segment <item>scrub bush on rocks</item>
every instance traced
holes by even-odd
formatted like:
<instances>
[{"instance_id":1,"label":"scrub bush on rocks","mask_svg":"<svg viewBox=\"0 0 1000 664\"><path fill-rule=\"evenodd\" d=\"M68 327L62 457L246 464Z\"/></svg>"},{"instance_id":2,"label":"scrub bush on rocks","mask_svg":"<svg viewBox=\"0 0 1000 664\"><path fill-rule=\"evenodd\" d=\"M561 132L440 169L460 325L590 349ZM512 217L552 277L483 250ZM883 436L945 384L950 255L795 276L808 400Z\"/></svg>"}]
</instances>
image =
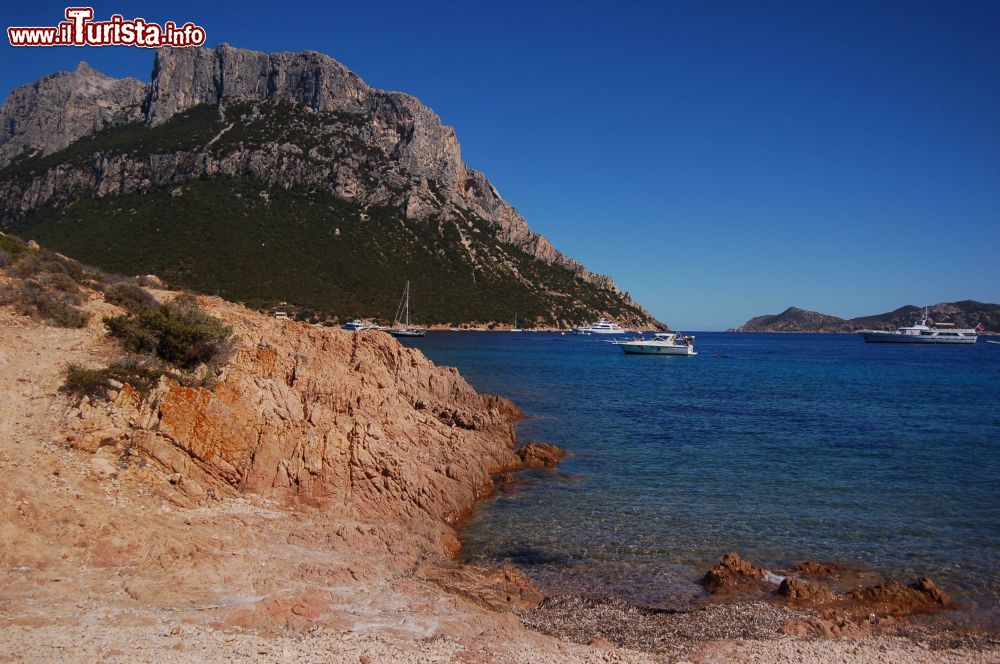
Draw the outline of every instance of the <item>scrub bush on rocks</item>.
<instances>
[{"instance_id":1,"label":"scrub bush on rocks","mask_svg":"<svg viewBox=\"0 0 1000 664\"><path fill-rule=\"evenodd\" d=\"M105 317L104 322L110 335L118 340L127 351L138 353L149 353L163 361L184 370L190 370L201 364L216 366L224 361L230 350L231 329L220 320L207 314L192 296L183 295L156 308L112 317Z\"/></svg>"}]
</instances>

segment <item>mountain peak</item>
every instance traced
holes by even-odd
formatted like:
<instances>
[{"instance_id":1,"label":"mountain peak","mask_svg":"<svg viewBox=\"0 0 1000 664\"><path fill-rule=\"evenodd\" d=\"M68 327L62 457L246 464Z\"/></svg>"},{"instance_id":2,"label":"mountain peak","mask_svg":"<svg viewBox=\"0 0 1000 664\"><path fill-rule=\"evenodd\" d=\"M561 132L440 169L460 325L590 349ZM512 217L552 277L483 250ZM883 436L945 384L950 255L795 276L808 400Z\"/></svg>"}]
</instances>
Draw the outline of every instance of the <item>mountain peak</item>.
<instances>
[{"instance_id":1,"label":"mountain peak","mask_svg":"<svg viewBox=\"0 0 1000 664\"><path fill-rule=\"evenodd\" d=\"M221 44L214 48L159 49L155 54L151 84L108 79L111 84L90 85L78 81L42 82L19 89L5 103L0 116L13 118L0 135L0 167L25 151L50 157L18 166L18 172L30 174L35 167L71 169L72 179L62 174L59 182L73 182L72 190L42 186L39 179L14 178L0 194L0 221L10 223L49 205L71 205L81 196L124 196L161 187L172 189L198 179L226 177L257 181L261 186L334 197L362 209L385 208L402 215L404 228L434 231L446 261L461 255L466 278L476 291L495 278L539 302L549 299L548 291L563 292L564 298L540 315L540 319L566 322L623 312L622 323L646 326L657 323L648 312L626 297L609 277L592 273L554 248L546 238L532 231L519 213L502 197L486 176L464 164L456 134L433 111L411 95L373 88L335 59L315 51L266 53ZM534 283L523 257L567 273L560 284ZM118 126L123 135L105 142L99 138ZM63 150L74 140L92 136L94 140ZM605 304L583 308L583 299ZM381 257L403 249L394 246ZM17 93L32 89L34 96Z\"/></svg>"}]
</instances>

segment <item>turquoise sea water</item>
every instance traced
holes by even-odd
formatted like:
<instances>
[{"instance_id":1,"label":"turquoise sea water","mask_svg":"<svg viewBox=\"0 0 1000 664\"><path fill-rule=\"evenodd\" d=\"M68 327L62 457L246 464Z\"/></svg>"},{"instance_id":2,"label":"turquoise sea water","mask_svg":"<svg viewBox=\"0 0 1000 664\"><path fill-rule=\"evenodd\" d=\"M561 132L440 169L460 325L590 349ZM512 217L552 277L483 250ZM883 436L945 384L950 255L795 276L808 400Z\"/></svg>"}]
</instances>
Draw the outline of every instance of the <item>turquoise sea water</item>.
<instances>
[{"instance_id":1,"label":"turquoise sea water","mask_svg":"<svg viewBox=\"0 0 1000 664\"><path fill-rule=\"evenodd\" d=\"M477 389L510 397L532 418L519 424L519 439L552 442L572 453L555 472L532 472L480 508L462 535L468 560L516 563L543 588L619 597L654 606L681 606L701 593L696 580L727 551L734 550L761 564L776 567L803 560L836 561L898 579L927 574L977 612L997 616L1000 581L1000 346L944 347L866 344L855 335L697 334L697 358L628 356L599 338L539 333L439 333L408 342L438 363L456 366Z\"/></svg>"}]
</instances>

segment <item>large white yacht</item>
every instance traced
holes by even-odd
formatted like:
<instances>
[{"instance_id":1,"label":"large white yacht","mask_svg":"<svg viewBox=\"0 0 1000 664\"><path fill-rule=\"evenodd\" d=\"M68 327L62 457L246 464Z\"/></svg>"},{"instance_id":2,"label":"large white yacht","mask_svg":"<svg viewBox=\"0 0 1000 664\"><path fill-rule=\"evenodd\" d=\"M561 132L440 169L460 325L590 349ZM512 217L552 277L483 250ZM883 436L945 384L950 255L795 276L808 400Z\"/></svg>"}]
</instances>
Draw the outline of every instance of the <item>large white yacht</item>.
<instances>
[{"instance_id":1,"label":"large white yacht","mask_svg":"<svg viewBox=\"0 0 1000 664\"><path fill-rule=\"evenodd\" d=\"M686 355L690 356L697 355L693 344L694 336L685 336L675 333L663 333L657 333L651 338L640 337L632 340L620 340L608 342L620 347L626 354Z\"/></svg>"},{"instance_id":2,"label":"large white yacht","mask_svg":"<svg viewBox=\"0 0 1000 664\"><path fill-rule=\"evenodd\" d=\"M938 323L931 327L926 307L922 321L911 326L901 327L894 331L862 330L858 333L863 335L865 341L871 343L913 343L936 344L976 344L978 332L983 330L982 325L975 329L959 329L950 324Z\"/></svg>"},{"instance_id":3,"label":"large white yacht","mask_svg":"<svg viewBox=\"0 0 1000 664\"><path fill-rule=\"evenodd\" d=\"M628 332L616 323L601 316L597 322L575 328L574 332L581 334L623 334Z\"/></svg>"}]
</instances>

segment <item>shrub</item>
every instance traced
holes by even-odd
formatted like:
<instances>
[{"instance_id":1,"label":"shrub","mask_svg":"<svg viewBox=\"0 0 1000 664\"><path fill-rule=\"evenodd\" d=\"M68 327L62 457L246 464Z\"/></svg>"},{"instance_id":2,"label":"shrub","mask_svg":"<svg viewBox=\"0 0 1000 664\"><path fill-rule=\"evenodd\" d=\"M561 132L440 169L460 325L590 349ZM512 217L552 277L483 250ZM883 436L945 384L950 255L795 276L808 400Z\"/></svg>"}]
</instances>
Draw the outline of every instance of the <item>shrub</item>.
<instances>
[{"instance_id":1,"label":"shrub","mask_svg":"<svg viewBox=\"0 0 1000 664\"><path fill-rule=\"evenodd\" d=\"M156 275L144 275L136 277L136 283L140 286L147 288L160 289L165 289L165 284Z\"/></svg>"},{"instance_id":2,"label":"shrub","mask_svg":"<svg viewBox=\"0 0 1000 664\"><path fill-rule=\"evenodd\" d=\"M0 247L0 268L5 268L11 265L13 258L12 254L4 249Z\"/></svg>"},{"instance_id":3,"label":"shrub","mask_svg":"<svg viewBox=\"0 0 1000 664\"><path fill-rule=\"evenodd\" d=\"M67 367L65 380L59 391L81 398L87 396L96 400L108 399L108 394L112 387L111 380L129 384L144 398L157 384L164 372L156 358L146 356L126 355L112 361L108 367L100 369L89 369L72 364Z\"/></svg>"},{"instance_id":4,"label":"shrub","mask_svg":"<svg viewBox=\"0 0 1000 664\"><path fill-rule=\"evenodd\" d=\"M71 363L67 368L65 381L59 389L61 392L73 395L79 398L86 396L92 399L106 399L109 388L108 377L105 369L87 369Z\"/></svg>"},{"instance_id":5,"label":"shrub","mask_svg":"<svg viewBox=\"0 0 1000 664\"><path fill-rule=\"evenodd\" d=\"M127 350L139 353L151 353L165 362L183 369L191 369L202 363L217 364L230 350L229 339L232 331L218 319L204 312L193 297L184 294L154 310L147 310L103 319L110 335L118 339Z\"/></svg>"},{"instance_id":6,"label":"shrub","mask_svg":"<svg viewBox=\"0 0 1000 664\"><path fill-rule=\"evenodd\" d=\"M69 275L59 272L41 275L40 280L43 285L49 288L66 294L72 296L72 304L78 304L83 301L80 286Z\"/></svg>"},{"instance_id":7,"label":"shrub","mask_svg":"<svg viewBox=\"0 0 1000 664\"><path fill-rule=\"evenodd\" d=\"M85 327L91 316L73 306L81 299L78 294L50 291L37 281L28 279L11 283L0 289L0 305L13 305L18 313L35 318L42 318L57 326L71 328Z\"/></svg>"},{"instance_id":8,"label":"shrub","mask_svg":"<svg viewBox=\"0 0 1000 664\"><path fill-rule=\"evenodd\" d=\"M79 284L86 284L103 279L97 271L87 269L81 264L60 254L43 248L36 251L25 250L19 253L9 267L10 273L14 276L24 278L38 278L42 275L62 275Z\"/></svg>"},{"instance_id":9,"label":"shrub","mask_svg":"<svg viewBox=\"0 0 1000 664\"><path fill-rule=\"evenodd\" d=\"M57 326L68 328L80 328L85 327L91 318L90 314L79 309L72 305L56 299L47 299L45 305L42 315Z\"/></svg>"},{"instance_id":10,"label":"shrub","mask_svg":"<svg viewBox=\"0 0 1000 664\"><path fill-rule=\"evenodd\" d=\"M13 236L0 233L0 250L4 251L12 256L15 256L25 251L26 247L25 243Z\"/></svg>"},{"instance_id":11,"label":"shrub","mask_svg":"<svg viewBox=\"0 0 1000 664\"><path fill-rule=\"evenodd\" d=\"M165 373L161 363L154 356L133 354L127 354L113 360L105 371L107 376L123 383L127 383L137 390L144 398L152 388L156 386L161 376Z\"/></svg>"},{"instance_id":12,"label":"shrub","mask_svg":"<svg viewBox=\"0 0 1000 664\"><path fill-rule=\"evenodd\" d=\"M145 289L133 283L127 282L116 282L104 288L104 298L106 302L119 306L131 313L138 313L148 310L155 310L160 306L157 300Z\"/></svg>"}]
</instances>

